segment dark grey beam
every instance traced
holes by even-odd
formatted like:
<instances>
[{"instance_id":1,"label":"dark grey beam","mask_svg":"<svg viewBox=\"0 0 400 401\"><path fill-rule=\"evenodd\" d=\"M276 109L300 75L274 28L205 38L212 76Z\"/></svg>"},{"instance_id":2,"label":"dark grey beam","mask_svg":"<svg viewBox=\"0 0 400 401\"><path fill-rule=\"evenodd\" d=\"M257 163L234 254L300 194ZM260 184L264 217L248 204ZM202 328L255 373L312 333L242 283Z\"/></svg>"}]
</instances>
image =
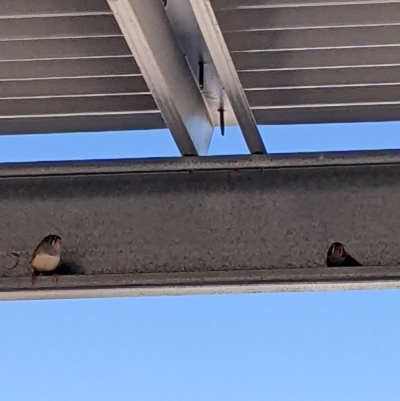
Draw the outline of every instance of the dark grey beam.
<instances>
[{"instance_id":1,"label":"dark grey beam","mask_svg":"<svg viewBox=\"0 0 400 401\"><path fill-rule=\"evenodd\" d=\"M106 174L108 175L133 174L190 173L224 171L228 172L269 170L270 169L333 167L347 166L400 165L400 152L396 150L382 150L378 151L365 151L312 153L279 154L267 155L225 156L199 157L188 157L133 159L106 160L47 162L49 163L0 163L0 179L24 178L35 177L39 178L48 177L58 177Z\"/></svg>"},{"instance_id":2,"label":"dark grey beam","mask_svg":"<svg viewBox=\"0 0 400 401\"><path fill-rule=\"evenodd\" d=\"M400 284L399 248L400 228L400 155L396 152L372 154L335 155L296 158L278 157L182 159L167 161L89 163L48 165L2 166L0 170L0 214L2 218L0 230L0 299L55 298L252 291L281 291L380 288L397 288ZM34 288L29 285L29 256L40 239L51 231L63 237L65 271L72 274L61 277L58 286L54 286L49 277L40 277ZM336 240L343 241L350 252L369 268L324 269L325 252L330 243Z\"/></svg>"}]
</instances>

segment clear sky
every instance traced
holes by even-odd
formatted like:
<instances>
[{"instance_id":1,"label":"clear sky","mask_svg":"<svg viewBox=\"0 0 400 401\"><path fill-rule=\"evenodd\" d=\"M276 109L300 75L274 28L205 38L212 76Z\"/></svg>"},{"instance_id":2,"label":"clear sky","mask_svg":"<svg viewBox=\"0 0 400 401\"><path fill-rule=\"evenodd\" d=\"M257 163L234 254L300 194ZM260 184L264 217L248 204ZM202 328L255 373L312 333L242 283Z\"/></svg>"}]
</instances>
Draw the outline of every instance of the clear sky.
<instances>
[{"instance_id":1,"label":"clear sky","mask_svg":"<svg viewBox=\"0 0 400 401\"><path fill-rule=\"evenodd\" d=\"M152 131L89 133L38 135L0 136L0 162L41 161L128 158L163 157L179 157L179 152L168 130L154 130ZM400 148L399 123L395 122L387 123L365 123L359 124L276 126L260 127L262 135L269 153L279 153L352 150L395 149ZM240 131L235 127L228 127L223 137L216 128L208 155L248 154L248 151Z\"/></svg>"},{"instance_id":2,"label":"clear sky","mask_svg":"<svg viewBox=\"0 0 400 401\"><path fill-rule=\"evenodd\" d=\"M6 302L0 302L0 401L292 401L324 401L371 400L398 401L400 396L400 291L366 291L360 292L301 293L107 299ZM179 156L168 131L149 132L0 137L0 162L174 156ZM400 148L399 123L374 124L262 127L263 136L270 153L311 151L381 149ZM209 154L243 154L248 153L238 129L228 129L224 138L216 131Z\"/></svg>"}]
</instances>

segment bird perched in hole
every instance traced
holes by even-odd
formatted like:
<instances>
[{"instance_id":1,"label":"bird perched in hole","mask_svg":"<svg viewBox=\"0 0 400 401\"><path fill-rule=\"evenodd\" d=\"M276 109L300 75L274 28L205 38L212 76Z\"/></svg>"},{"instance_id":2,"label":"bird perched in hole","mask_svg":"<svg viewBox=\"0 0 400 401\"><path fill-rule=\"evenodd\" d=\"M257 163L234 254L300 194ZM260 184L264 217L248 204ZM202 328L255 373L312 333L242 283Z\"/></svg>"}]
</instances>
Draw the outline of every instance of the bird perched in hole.
<instances>
[{"instance_id":1,"label":"bird perched in hole","mask_svg":"<svg viewBox=\"0 0 400 401\"><path fill-rule=\"evenodd\" d=\"M342 243L338 242L334 242L329 248L327 252L326 263L327 267L344 267L359 266L363 265L360 263L349 254L346 251Z\"/></svg>"},{"instance_id":2,"label":"bird perched in hole","mask_svg":"<svg viewBox=\"0 0 400 401\"><path fill-rule=\"evenodd\" d=\"M61 244L62 240L60 236L56 235L48 235L40 242L36 248L30 261L30 264L33 270L31 278L32 285L34 284L37 275L41 273L46 273L53 272L58 266L60 262L61 258ZM58 283L58 275L54 273L53 278L53 282Z\"/></svg>"}]
</instances>

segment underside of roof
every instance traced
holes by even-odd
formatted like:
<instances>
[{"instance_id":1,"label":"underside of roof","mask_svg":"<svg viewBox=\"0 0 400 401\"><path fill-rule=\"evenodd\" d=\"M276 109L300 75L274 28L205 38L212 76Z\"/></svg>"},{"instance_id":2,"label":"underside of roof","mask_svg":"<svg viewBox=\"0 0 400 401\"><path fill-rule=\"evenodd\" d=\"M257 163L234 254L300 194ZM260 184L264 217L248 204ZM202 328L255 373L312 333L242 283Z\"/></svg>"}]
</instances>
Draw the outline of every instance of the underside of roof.
<instances>
[{"instance_id":1,"label":"underside of roof","mask_svg":"<svg viewBox=\"0 0 400 401\"><path fill-rule=\"evenodd\" d=\"M26 0L15 0L0 2L0 131L4 134L90 131L165 128L165 124L150 92L112 13L105 0L41 0L33 2Z\"/></svg>"},{"instance_id":2,"label":"underside of roof","mask_svg":"<svg viewBox=\"0 0 400 401\"><path fill-rule=\"evenodd\" d=\"M349 0L345 1L333 0L322 1L310 0L211 0L214 10L252 110L258 124L318 123L398 120L400 109L399 87L400 83L400 1Z\"/></svg>"},{"instance_id":3,"label":"underside of roof","mask_svg":"<svg viewBox=\"0 0 400 401\"><path fill-rule=\"evenodd\" d=\"M400 83L400 0L324 0L148 0L144 2L140 0L5 0L0 5L0 134L16 134L169 128L182 155L203 155L207 153L214 127L239 124L251 153L266 153L256 124L276 124L399 120L400 103L398 91Z\"/></svg>"}]
</instances>

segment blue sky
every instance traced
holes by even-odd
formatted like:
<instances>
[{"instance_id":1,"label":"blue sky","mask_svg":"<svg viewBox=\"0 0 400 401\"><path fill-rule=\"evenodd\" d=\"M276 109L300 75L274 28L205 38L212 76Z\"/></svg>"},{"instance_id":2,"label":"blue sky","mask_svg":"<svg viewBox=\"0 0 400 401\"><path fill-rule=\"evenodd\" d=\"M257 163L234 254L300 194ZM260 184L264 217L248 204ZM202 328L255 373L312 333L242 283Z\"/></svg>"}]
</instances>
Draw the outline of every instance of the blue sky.
<instances>
[{"instance_id":1,"label":"blue sky","mask_svg":"<svg viewBox=\"0 0 400 401\"><path fill-rule=\"evenodd\" d=\"M0 336L0 367L1 399L9 401L132 401L268 401L355 401L399 401L400 343L398 337L400 322L399 292L391 291L367 292L298 293L247 295L169 297L58 301L4 302L0 304L1 327Z\"/></svg>"},{"instance_id":2,"label":"blue sky","mask_svg":"<svg viewBox=\"0 0 400 401\"><path fill-rule=\"evenodd\" d=\"M153 130L151 131L120 132L60 134L0 136L0 162L46 161L69 160L160 157L179 157L179 152L168 130ZM260 127L261 133L269 153L313 152L353 150L400 149L400 123L396 122L381 123L337 124L278 126ZM235 127L228 127L223 137L217 128L210 146L209 155L247 154L248 150L240 130Z\"/></svg>"},{"instance_id":3,"label":"blue sky","mask_svg":"<svg viewBox=\"0 0 400 401\"><path fill-rule=\"evenodd\" d=\"M161 401L296 401L399 400L400 344L398 337L400 326L400 291L366 291L359 292L301 293L76 300L0 302L0 399L7 401ZM0 162L171 156L178 156L176 148L168 132L149 132L0 137ZM399 123L357 124L278 127L262 127L263 136L270 153L312 151L381 149L400 148ZM245 154L247 150L239 131L233 127L222 138L217 130L209 154Z\"/></svg>"}]
</instances>

